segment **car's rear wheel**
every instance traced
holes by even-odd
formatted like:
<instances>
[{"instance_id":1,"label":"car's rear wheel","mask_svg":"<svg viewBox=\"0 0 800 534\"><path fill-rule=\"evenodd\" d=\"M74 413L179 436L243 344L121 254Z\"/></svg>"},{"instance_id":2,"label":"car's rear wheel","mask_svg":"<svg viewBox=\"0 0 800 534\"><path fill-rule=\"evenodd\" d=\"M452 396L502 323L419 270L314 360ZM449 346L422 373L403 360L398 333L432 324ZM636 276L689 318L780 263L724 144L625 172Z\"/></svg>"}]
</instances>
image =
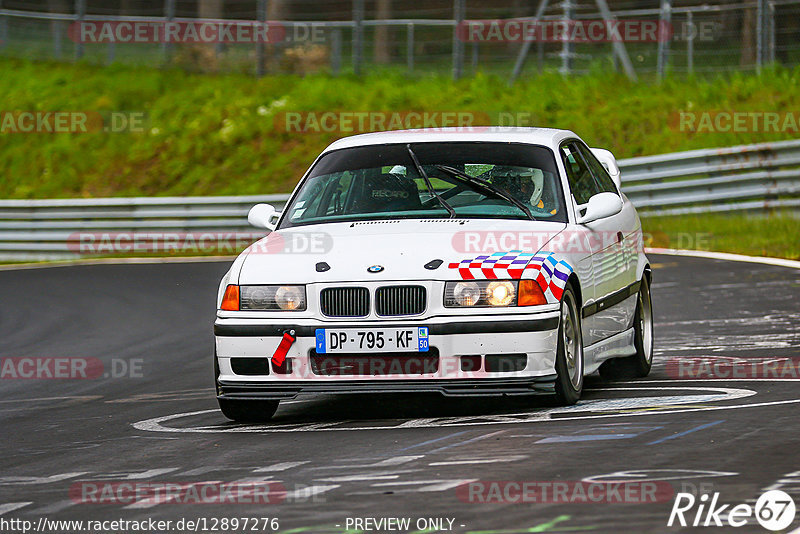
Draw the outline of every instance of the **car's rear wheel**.
<instances>
[{"instance_id":1,"label":"car's rear wheel","mask_svg":"<svg viewBox=\"0 0 800 534\"><path fill-rule=\"evenodd\" d=\"M557 376L555 388L557 402L561 405L571 405L576 403L580 398L582 392L584 375L584 363L580 315L578 311L577 299L571 286L567 285L562 296L561 311L556 359L556 368Z\"/></svg>"},{"instance_id":2,"label":"car's rear wheel","mask_svg":"<svg viewBox=\"0 0 800 534\"><path fill-rule=\"evenodd\" d=\"M269 421L277 410L279 405L279 400L249 400L227 399L218 399L220 408L225 417L234 421L254 423Z\"/></svg>"},{"instance_id":3,"label":"car's rear wheel","mask_svg":"<svg viewBox=\"0 0 800 534\"><path fill-rule=\"evenodd\" d=\"M653 327L652 308L648 278L644 276L641 282L634 319L634 342L636 353L628 357L611 359L603 363L599 370L602 377L608 380L646 377L651 371L653 355Z\"/></svg>"}]
</instances>

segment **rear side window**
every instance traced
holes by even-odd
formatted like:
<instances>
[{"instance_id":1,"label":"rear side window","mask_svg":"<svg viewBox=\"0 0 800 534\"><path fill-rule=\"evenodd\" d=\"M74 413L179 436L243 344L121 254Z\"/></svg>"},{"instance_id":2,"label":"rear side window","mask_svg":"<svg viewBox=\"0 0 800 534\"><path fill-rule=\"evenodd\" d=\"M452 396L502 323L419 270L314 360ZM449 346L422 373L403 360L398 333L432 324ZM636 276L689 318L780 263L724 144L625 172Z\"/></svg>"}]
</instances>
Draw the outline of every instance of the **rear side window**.
<instances>
[{"instance_id":1,"label":"rear side window","mask_svg":"<svg viewBox=\"0 0 800 534\"><path fill-rule=\"evenodd\" d=\"M619 194L615 184L607 171L591 151L591 150L582 143L572 143L572 146L577 147L587 163L597 181L601 192L610 192L615 194Z\"/></svg>"},{"instance_id":2,"label":"rear side window","mask_svg":"<svg viewBox=\"0 0 800 534\"><path fill-rule=\"evenodd\" d=\"M601 191L586 163L574 147L574 143L569 143L564 145L560 149L560 153L567 172L567 176L572 194L577 204L586 204L590 198Z\"/></svg>"}]
</instances>

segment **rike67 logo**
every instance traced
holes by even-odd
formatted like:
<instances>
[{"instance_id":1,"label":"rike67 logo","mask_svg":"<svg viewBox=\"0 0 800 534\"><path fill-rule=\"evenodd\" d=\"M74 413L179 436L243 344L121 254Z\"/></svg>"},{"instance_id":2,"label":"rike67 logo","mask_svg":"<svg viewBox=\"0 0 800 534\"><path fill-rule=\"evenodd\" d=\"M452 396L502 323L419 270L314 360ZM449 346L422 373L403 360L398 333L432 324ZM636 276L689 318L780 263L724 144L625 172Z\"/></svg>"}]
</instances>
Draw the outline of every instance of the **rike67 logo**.
<instances>
[{"instance_id":1,"label":"rike67 logo","mask_svg":"<svg viewBox=\"0 0 800 534\"><path fill-rule=\"evenodd\" d=\"M704 494L697 497L690 493L677 493L668 521L667 526L683 526L703 527L716 526L741 527L747 525L751 525L756 522L766 529L773 531L783 530L791 525L795 517L796 511L795 504L791 496L780 490L770 490L762 494L753 506L744 503L735 505L727 504L719 504L720 493L716 492L711 496Z\"/></svg>"}]
</instances>

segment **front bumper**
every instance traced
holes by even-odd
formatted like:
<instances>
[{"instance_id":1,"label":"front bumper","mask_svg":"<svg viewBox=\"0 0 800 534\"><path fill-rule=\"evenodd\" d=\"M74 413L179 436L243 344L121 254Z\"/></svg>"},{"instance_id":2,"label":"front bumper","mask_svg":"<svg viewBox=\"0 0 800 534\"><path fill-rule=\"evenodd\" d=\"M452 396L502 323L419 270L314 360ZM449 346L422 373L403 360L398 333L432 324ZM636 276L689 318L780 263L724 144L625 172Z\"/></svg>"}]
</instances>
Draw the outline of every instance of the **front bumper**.
<instances>
[{"instance_id":1,"label":"front bumper","mask_svg":"<svg viewBox=\"0 0 800 534\"><path fill-rule=\"evenodd\" d=\"M433 392L448 395L508 395L552 393L554 387L558 321L558 311L535 314L521 314L512 316L434 317L410 321L390 321L334 322L309 319L280 323L274 321L219 317L215 324L217 367L217 393L219 398L234 399L290 399L301 393ZM410 372L404 372L402 363L397 367L398 372L354 374L326 374L320 372L319 359L326 356L314 353L316 328L356 329L417 327L428 326L430 353L384 353L368 356L393 358L405 363L412 362L417 355L436 358L436 366L416 368ZM284 332L295 330L296 339L286 356L289 365L280 370L268 361L280 342ZM507 370L489 367L489 358L503 358L505 354L520 359L524 366L521 370ZM238 374L233 367L245 360L249 363L262 363L263 373ZM463 369L462 357L478 358L479 367L468 370Z\"/></svg>"}]
</instances>

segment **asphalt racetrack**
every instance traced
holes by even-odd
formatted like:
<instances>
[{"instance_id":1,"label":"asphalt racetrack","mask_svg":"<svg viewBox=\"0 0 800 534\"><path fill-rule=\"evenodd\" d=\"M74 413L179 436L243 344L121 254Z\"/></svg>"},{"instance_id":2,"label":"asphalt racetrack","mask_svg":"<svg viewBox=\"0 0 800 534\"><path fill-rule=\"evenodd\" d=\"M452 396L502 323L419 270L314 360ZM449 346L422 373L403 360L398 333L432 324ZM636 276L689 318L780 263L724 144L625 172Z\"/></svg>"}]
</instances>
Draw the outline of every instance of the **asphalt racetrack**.
<instances>
[{"instance_id":1,"label":"asphalt racetrack","mask_svg":"<svg viewBox=\"0 0 800 534\"><path fill-rule=\"evenodd\" d=\"M673 532L698 530L667 525L677 492L718 496L719 503L753 503L766 488L782 488L800 504L800 374L800 270L776 266L652 254L656 360L650 378L609 384L595 375L587 378L583 401L573 408L557 408L541 397L518 399L458 399L424 395L302 397L282 405L272 423L260 426L231 424L217 409L212 374L214 299L218 281L229 263L190 263L91 265L0 271L0 356L3 360L0 402L0 532L18 532L26 520L34 531L82 532L85 525L60 526L53 520L171 520L168 531L243 532L222 518L277 518L245 529L260 532L466 532L489 534L533 532ZM118 490L125 483L142 488L259 484L265 482L276 502L196 502L179 492L170 499ZM655 482L655 499L626 496L621 503L611 492L601 502L582 499L573 489L622 481ZM567 498L522 503L508 482L567 483ZM40 378L44 373L65 371L40 365L36 378L13 377L23 358L49 360L65 358L67 369L88 373L88 378ZM388 524L363 523L367 519L408 518L411 527L393 531ZM767 532L752 518L737 532ZM180 520L206 520L193 528L174 526ZM131 532L109 523L102 532ZM730 527L712 527L704 532L733 531ZM799 528L800 517L784 533ZM694 521L696 506L685 517Z\"/></svg>"}]
</instances>

